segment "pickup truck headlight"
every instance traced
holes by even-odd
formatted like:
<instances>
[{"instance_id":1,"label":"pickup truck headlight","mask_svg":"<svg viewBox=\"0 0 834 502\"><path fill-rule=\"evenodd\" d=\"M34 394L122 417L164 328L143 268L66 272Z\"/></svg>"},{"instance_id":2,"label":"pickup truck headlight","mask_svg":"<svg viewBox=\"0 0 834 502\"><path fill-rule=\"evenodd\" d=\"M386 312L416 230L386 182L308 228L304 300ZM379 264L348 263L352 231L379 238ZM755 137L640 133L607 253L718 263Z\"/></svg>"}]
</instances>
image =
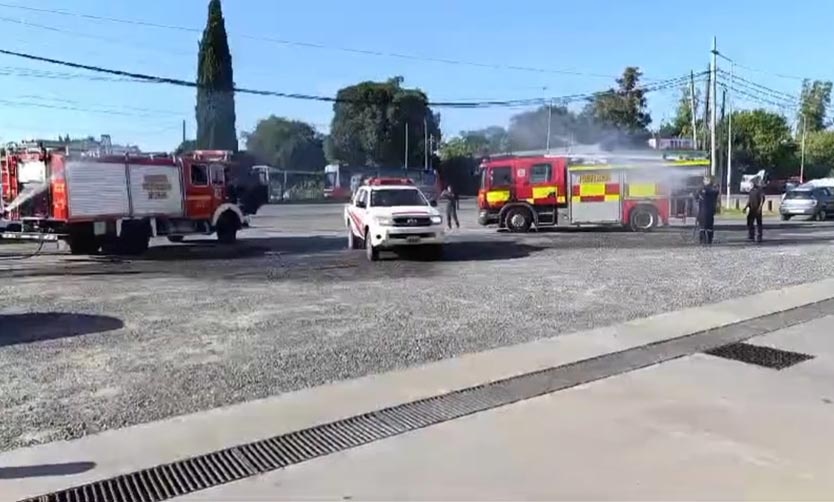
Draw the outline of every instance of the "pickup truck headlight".
<instances>
[{"instance_id":1,"label":"pickup truck headlight","mask_svg":"<svg viewBox=\"0 0 834 502\"><path fill-rule=\"evenodd\" d=\"M442 224L442 218L439 216L431 216L431 223L434 224Z\"/></svg>"},{"instance_id":2,"label":"pickup truck headlight","mask_svg":"<svg viewBox=\"0 0 834 502\"><path fill-rule=\"evenodd\" d=\"M385 217L376 217L375 220L378 225L383 226L389 226L393 225L393 221L391 218Z\"/></svg>"}]
</instances>

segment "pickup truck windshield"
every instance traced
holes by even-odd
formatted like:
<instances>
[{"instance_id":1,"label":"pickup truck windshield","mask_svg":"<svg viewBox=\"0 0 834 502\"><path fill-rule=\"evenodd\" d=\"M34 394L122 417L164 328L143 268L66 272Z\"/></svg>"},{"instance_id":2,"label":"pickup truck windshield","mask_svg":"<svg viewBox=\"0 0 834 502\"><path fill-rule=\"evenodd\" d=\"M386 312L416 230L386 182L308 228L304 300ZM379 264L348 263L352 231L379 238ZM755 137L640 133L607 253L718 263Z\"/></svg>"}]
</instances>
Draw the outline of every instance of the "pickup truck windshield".
<instances>
[{"instance_id":1,"label":"pickup truck windshield","mask_svg":"<svg viewBox=\"0 0 834 502\"><path fill-rule=\"evenodd\" d=\"M382 189L372 191L371 196L371 207L415 206L423 206L429 204L418 190L404 189Z\"/></svg>"}]
</instances>

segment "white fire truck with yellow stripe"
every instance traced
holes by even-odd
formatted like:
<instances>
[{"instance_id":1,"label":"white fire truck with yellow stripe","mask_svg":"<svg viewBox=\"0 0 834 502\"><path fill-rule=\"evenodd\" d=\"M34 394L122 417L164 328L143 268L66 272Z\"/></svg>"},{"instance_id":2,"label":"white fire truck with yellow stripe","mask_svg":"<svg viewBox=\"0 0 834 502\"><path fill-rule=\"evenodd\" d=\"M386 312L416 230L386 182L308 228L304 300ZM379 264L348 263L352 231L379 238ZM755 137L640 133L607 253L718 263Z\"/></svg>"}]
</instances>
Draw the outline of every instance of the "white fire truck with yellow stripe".
<instances>
[{"instance_id":1,"label":"white fire truck with yellow stripe","mask_svg":"<svg viewBox=\"0 0 834 502\"><path fill-rule=\"evenodd\" d=\"M496 225L514 232L526 232L532 228L593 225L625 226L635 231L647 231L668 223L670 216L677 213L673 208L677 190L686 185L688 181L702 179L709 166L709 160L694 158L663 158L659 156L641 155L611 157L546 155L507 155L490 158L481 165L481 187L478 194L479 220L480 225Z\"/></svg>"}]
</instances>

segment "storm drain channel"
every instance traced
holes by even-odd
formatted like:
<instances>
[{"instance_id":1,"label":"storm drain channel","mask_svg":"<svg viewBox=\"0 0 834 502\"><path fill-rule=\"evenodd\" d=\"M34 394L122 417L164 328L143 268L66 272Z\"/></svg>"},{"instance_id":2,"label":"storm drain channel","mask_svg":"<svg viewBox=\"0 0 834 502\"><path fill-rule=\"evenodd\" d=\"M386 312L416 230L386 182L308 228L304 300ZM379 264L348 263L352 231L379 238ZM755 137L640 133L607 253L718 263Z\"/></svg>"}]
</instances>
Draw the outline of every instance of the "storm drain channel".
<instances>
[{"instance_id":1,"label":"storm drain channel","mask_svg":"<svg viewBox=\"0 0 834 502\"><path fill-rule=\"evenodd\" d=\"M454 419L646 367L688 355L738 343L753 337L829 315L834 315L834 298L816 303L726 326L576 362L367 413L338 421L138 471L29 499L23 502L145 502L162 501L285 467Z\"/></svg>"}]
</instances>

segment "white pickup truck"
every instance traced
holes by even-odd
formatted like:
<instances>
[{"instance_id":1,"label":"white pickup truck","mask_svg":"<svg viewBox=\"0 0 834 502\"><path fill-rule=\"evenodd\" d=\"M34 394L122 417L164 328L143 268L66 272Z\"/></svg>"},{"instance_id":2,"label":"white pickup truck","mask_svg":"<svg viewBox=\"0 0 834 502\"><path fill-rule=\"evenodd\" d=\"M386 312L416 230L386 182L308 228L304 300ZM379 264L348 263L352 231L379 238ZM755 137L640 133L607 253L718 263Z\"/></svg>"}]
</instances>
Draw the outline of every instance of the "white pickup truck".
<instances>
[{"instance_id":1,"label":"white pickup truck","mask_svg":"<svg viewBox=\"0 0 834 502\"><path fill-rule=\"evenodd\" d=\"M420 190L407 179L372 178L358 188L351 201L344 208L344 220L348 235L348 248L353 249L364 248L369 261L378 261L380 250L394 250L401 247L420 247L430 259L441 259L445 237L445 231L442 218L436 208L436 202L429 202Z\"/></svg>"}]
</instances>

